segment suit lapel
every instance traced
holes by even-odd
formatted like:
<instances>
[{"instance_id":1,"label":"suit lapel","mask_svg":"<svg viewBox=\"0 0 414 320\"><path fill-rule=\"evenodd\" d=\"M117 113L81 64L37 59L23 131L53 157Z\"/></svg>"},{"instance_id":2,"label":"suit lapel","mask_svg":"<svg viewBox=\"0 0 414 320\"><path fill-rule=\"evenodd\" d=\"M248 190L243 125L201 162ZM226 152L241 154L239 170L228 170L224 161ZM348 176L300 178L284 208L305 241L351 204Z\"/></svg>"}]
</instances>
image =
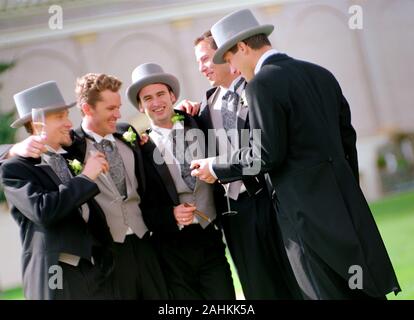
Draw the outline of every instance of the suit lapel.
<instances>
[{"instance_id":1,"label":"suit lapel","mask_svg":"<svg viewBox=\"0 0 414 320\"><path fill-rule=\"evenodd\" d=\"M247 128L246 127L246 121L248 114L248 107L246 106L241 106L239 111L237 115L237 128L238 130Z\"/></svg>"},{"instance_id":2,"label":"suit lapel","mask_svg":"<svg viewBox=\"0 0 414 320\"><path fill-rule=\"evenodd\" d=\"M127 190L130 189L132 184L131 179L135 176L134 165L134 159L131 157L127 155L131 154L127 152L121 152L121 149L119 149L123 146L119 144L123 143L121 142L117 139L116 140L116 144L120 146L118 146L119 153L123 161L125 170L125 176L126 180Z\"/></svg>"},{"instance_id":3,"label":"suit lapel","mask_svg":"<svg viewBox=\"0 0 414 320\"><path fill-rule=\"evenodd\" d=\"M205 145L205 150L209 150L208 148L209 130L215 130L212 119L211 113L210 111L209 100L213 95L218 94L219 87L215 87L210 89L206 92L206 95L202 102L200 108L201 112L200 110L199 122L204 132L206 144ZM220 154L219 153L219 145L216 141L216 155Z\"/></svg>"},{"instance_id":4,"label":"suit lapel","mask_svg":"<svg viewBox=\"0 0 414 320\"><path fill-rule=\"evenodd\" d=\"M64 149L68 152L68 156L71 158L76 159L83 163L85 162L86 154L86 150L87 146L86 141L86 135L82 128L80 127L75 130L71 131L72 141L72 145L68 147L64 147Z\"/></svg>"},{"instance_id":5,"label":"suit lapel","mask_svg":"<svg viewBox=\"0 0 414 320\"><path fill-rule=\"evenodd\" d=\"M36 164L35 166L40 168L53 182L54 183L58 186L62 184L62 182L60 179L49 165L41 163L42 164ZM80 207L78 207L77 210L80 215L79 217L81 217L82 212Z\"/></svg>"},{"instance_id":6,"label":"suit lapel","mask_svg":"<svg viewBox=\"0 0 414 320\"><path fill-rule=\"evenodd\" d=\"M160 165L154 161L154 152L158 153L157 155L157 159L163 159L161 154L159 150L150 138L147 143L143 147L143 151L144 155L152 164L158 173L166 188L168 192L170 197L175 204L179 204L179 198L176 189L175 184L168 168L164 160Z\"/></svg>"},{"instance_id":7,"label":"suit lapel","mask_svg":"<svg viewBox=\"0 0 414 320\"><path fill-rule=\"evenodd\" d=\"M36 167L38 167L43 170L44 173L49 176L54 183L58 186L63 183L53 170L48 164L37 164Z\"/></svg>"},{"instance_id":8,"label":"suit lapel","mask_svg":"<svg viewBox=\"0 0 414 320\"><path fill-rule=\"evenodd\" d=\"M134 173L138 181L138 185L139 193L142 194L145 190L145 176L143 163L142 154L141 148L139 144L139 135L136 131L137 137L137 139L131 144L131 143L124 140L122 135L126 131L123 131L120 127L117 132L113 134L115 138L119 139L121 143L123 143L132 150L134 154L135 166L135 173Z\"/></svg>"},{"instance_id":9,"label":"suit lapel","mask_svg":"<svg viewBox=\"0 0 414 320\"><path fill-rule=\"evenodd\" d=\"M154 158L154 153L158 153L157 159L163 159L160 150L156 146L154 142L150 138L149 141L142 147L144 155L153 165L157 171L167 190L171 198L175 204L179 204L179 198L176 189L174 181L170 173L170 171L167 165L164 160L161 164L155 163ZM181 111L177 110L174 112L184 115L184 129L186 130L194 128L197 128L197 124L195 120L187 114Z\"/></svg>"},{"instance_id":10,"label":"suit lapel","mask_svg":"<svg viewBox=\"0 0 414 320\"><path fill-rule=\"evenodd\" d=\"M202 124L204 124L205 129L214 129L214 128L211 116L210 109L208 101L213 94L219 89L217 88L212 88L207 91L205 96L202 102L201 102L199 119L200 119Z\"/></svg>"}]
</instances>

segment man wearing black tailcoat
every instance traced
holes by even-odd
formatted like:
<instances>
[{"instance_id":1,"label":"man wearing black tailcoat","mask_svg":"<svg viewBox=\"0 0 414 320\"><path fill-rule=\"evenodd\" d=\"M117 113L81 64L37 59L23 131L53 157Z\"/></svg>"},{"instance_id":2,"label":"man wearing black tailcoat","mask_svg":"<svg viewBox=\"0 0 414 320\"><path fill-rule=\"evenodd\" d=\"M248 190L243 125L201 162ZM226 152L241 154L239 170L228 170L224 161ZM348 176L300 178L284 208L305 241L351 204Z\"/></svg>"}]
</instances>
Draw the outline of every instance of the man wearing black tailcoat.
<instances>
[{"instance_id":1,"label":"man wearing black tailcoat","mask_svg":"<svg viewBox=\"0 0 414 320\"><path fill-rule=\"evenodd\" d=\"M273 25L260 25L249 10L241 10L226 16L215 24L211 30L218 47L214 59L215 63L228 62L241 72L248 82L246 89L251 128L259 130L261 137L260 144L253 131L251 137L251 146L234 151L231 163L221 164L210 158L193 162L193 174L207 181L215 181L214 174L222 183L240 179L249 169L260 167L260 171L266 174L272 186L273 198L277 210L277 214L289 260L305 299L359 299L370 298L383 299L388 292L398 293L400 289L390 260L370 210L359 185L356 139L356 134L351 124L350 109L336 80L330 72L317 65L294 59L273 49L267 37L273 30Z\"/></svg>"}]
</instances>

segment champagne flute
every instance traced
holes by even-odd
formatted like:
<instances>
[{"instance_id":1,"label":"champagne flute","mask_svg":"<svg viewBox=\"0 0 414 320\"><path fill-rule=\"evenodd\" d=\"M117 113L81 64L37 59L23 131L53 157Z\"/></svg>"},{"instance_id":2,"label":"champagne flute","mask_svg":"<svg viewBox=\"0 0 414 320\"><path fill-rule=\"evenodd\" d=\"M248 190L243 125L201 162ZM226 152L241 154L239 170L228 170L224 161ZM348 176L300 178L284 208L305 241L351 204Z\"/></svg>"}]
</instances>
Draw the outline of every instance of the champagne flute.
<instances>
[{"instance_id":1,"label":"champagne flute","mask_svg":"<svg viewBox=\"0 0 414 320\"><path fill-rule=\"evenodd\" d=\"M229 189L230 185L229 183L227 184L223 184L224 189L226 190L227 208L228 210L222 213L223 215L228 216L232 216L237 214L238 212L234 210L231 210L229 195Z\"/></svg>"},{"instance_id":2,"label":"champagne flute","mask_svg":"<svg viewBox=\"0 0 414 320\"><path fill-rule=\"evenodd\" d=\"M32 121L34 134L40 137L42 137L46 136L46 129L45 110L42 108L33 108L32 111Z\"/></svg>"}]
</instances>

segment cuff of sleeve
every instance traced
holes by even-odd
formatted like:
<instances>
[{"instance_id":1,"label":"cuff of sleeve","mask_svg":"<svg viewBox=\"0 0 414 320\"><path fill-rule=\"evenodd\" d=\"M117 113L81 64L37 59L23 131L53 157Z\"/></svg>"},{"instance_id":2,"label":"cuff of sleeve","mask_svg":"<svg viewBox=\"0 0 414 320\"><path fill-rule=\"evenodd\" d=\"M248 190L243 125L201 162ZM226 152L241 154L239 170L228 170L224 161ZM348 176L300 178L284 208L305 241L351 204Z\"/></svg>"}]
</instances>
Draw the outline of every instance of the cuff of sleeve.
<instances>
[{"instance_id":1,"label":"cuff of sleeve","mask_svg":"<svg viewBox=\"0 0 414 320\"><path fill-rule=\"evenodd\" d=\"M82 174L77 175L77 177L80 177L85 179L93 183L95 183L95 181L94 181L85 175L81 173Z\"/></svg>"},{"instance_id":2,"label":"cuff of sleeve","mask_svg":"<svg viewBox=\"0 0 414 320\"><path fill-rule=\"evenodd\" d=\"M213 165L215 161L215 157L211 157L213 158L208 158L208 164L209 170L212 176L216 179L218 179L218 178L213 169Z\"/></svg>"},{"instance_id":3,"label":"cuff of sleeve","mask_svg":"<svg viewBox=\"0 0 414 320\"><path fill-rule=\"evenodd\" d=\"M4 161L8 159L10 150L12 149L13 145L9 144L11 145L6 146L4 149L3 151L2 149L2 154L0 154L0 161Z\"/></svg>"}]
</instances>

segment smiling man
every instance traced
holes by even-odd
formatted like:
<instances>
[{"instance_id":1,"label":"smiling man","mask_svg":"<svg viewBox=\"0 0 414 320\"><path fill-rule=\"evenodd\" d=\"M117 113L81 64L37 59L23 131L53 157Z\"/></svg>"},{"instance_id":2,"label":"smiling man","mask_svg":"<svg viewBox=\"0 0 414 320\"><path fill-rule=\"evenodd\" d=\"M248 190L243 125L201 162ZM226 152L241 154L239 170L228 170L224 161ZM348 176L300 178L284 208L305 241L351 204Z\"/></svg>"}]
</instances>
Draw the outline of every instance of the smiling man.
<instances>
[{"instance_id":1,"label":"smiling man","mask_svg":"<svg viewBox=\"0 0 414 320\"><path fill-rule=\"evenodd\" d=\"M225 300L236 299L229 265L225 255L225 246L222 240L222 234L216 223L216 210L213 195L213 189L211 185L191 177L189 165L193 157L192 151L200 147L197 133L201 133L192 117L181 112L175 114L173 107L179 95L180 86L176 77L163 71L160 65L148 63L137 66L132 75L133 83L127 90L127 95L133 105L149 117L151 124L150 140L143 146L144 164L148 184L143 198L142 207L145 220L154 233L160 253L167 283L174 299L198 299L209 300L216 299ZM194 133L195 141L187 141L188 136Z\"/></svg>"},{"instance_id":2,"label":"smiling man","mask_svg":"<svg viewBox=\"0 0 414 320\"><path fill-rule=\"evenodd\" d=\"M151 234L142 218L141 203L145 188L145 177L139 140L139 135L135 132L135 139L127 139L125 133L129 130L135 131L129 124L117 123L121 116L121 100L119 92L122 82L115 77L104 74L89 73L78 79L76 86L77 102L83 116L81 127L75 130L72 145L68 150L82 161L90 152L100 151L104 153L109 163L109 174L99 176L97 183L101 192L95 199L104 212L113 238L113 251L115 256L114 285L121 299L168 299L168 293L157 255L151 240Z\"/></svg>"},{"instance_id":3,"label":"smiling man","mask_svg":"<svg viewBox=\"0 0 414 320\"><path fill-rule=\"evenodd\" d=\"M213 59L214 63L229 63L239 70L248 82L246 89L251 127L262 131L261 145L252 140L252 146L241 148L233 153L231 163L209 165L209 159L192 163L198 169L192 174L208 178L213 174L223 182L240 179L245 169L253 163L261 163L261 171L267 175L288 257L304 298L309 299L384 299L388 292L398 293L400 288L387 252L368 205L359 186L358 159L356 145L356 133L352 125L350 108L335 77L327 70L317 65L292 58L273 49L268 37L274 29L274 25L260 25L250 10L240 10L226 16L213 25L211 30L218 47ZM350 271L357 266L364 283L356 289L349 285L351 276Z\"/></svg>"},{"instance_id":4,"label":"smiling man","mask_svg":"<svg viewBox=\"0 0 414 320\"><path fill-rule=\"evenodd\" d=\"M65 103L55 82L50 81L20 92L13 97L20 116L11 126L17 128L23 126L32 134L34 128L31 116L31 109L43 109L45 113L44 141L48 150L41 159L15 157L4 162L1 167L1 179L7 199L11 205L11 214L20 227L23 250L22 264L24 294L27 299L114 299L112 285L101 267L109 267L101 264L103 255L98 255L110 241L109 231L99 226L106 225L105 217L92 198L100 193L96 181L99 175L108 170L108 164L101 153L89 157L79 175L71 172L65 158L67 154L62 148L71 145L70 131L72 124L68 117L70 105ZM56 280L51 279L52 274Z\"/></svg>"},{"instance_id":5,"label":"smiling man","mask_svg":"<svg viewBox=\"0 0 414 320\"><path fill-rule=\"evenodd\" d=\"M263 175L255 176L247 176L238 181L223 185L215 184L216 196L216 203L221 204L219 207L221 212L227 211L224 190L228 191L230 208L237 211L237 215L224 215L220 217L228 246L239 276L245 299L299 299L300 293L286 256L275 214ZM241 97L246 85L244 78L228 64L214 64L213 59L217 46L209 30L195 40L194 50L199 70L209 81L212 87L207 92L201 104L200 115L196 118L199 125L208 139L207 144L213 144L217 141L217 155L231 154L231 150L237 150L240 146L242 130L249 131L248 107ZM209 135L208 131L217 133L225 131L225 135ZM237 133L236 137L227 136L229 132Z\"/></svg>"},{"instance_id":6,"label":"smiling man","mask_svg":"<svg viewBox=\"0 0 414 320\"><path fill-rule=\"evenodd\" d=\"M97 203L105 214L107 225L101 226L104 233L109 225L115 262L113 281L117 299L168 299L169 297L165 282L154 247L151 240L151 233L143 220L140 205L145 188L145 177L139 136L129 124L117 123L120 117L121 101L119 92L122 82L113 76L102 74L89 73L78 79L76 85L77 104L81 111L83 118L81 126L75 130L71 132L73 143L69 146L65 146L65 151L82 163L91 155L100 152L104 154L109 164L109 172L104 175L99 175L96 182L101 192L95 199ZM21 156L37 158L45 151L44 145L45 141L38 137L30 137L12 146L3 146L4 153L2 158L11 158L17 155Z\"/></svg>"}]
</instances>

